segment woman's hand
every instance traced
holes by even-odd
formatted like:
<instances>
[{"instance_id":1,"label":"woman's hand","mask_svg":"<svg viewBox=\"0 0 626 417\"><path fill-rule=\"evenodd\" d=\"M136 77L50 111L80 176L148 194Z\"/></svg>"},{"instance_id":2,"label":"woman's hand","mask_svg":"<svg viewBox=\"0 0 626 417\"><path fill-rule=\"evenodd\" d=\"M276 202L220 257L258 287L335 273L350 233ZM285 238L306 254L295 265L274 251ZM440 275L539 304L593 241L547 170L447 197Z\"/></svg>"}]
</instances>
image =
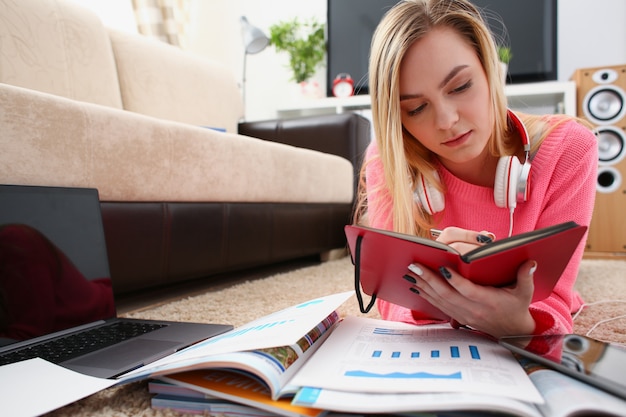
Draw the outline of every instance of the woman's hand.
<instances>
[{"instance_id":1,"label":"woman's hand","mask_svg":"<svg viewBox=\"0 0 626 417\"><path fill-rule=\"evenodd\" d=\"M529 311L529 306L531 302L534 288L533 279L533 274L537 267L535 261L527 261L518 268L517 281L513 286L499 288L474 284L453 270L443 267L438 271L432 271L419 264L411 264L410 271L414 274L419 295L446 314L451 317L451 324L455 327L466 325L472 328L489 334L497 338L508 335L520 335L533 334L535 327L535 322Z\"/></svg>"},{"instance_id":2,"label":"woman's hand","mask_svg":"<svg viewBox=\"0 0 626 417\"><path fill-rule=\"evenodd\" d=\"M457 227L449 227L442 230L439 234L436 240L440 242L445 243L452 247L462 254L464 254L478 247L494 241L496 237L493 233L486 231L477 232L459 228Z\"/></svg>"},{"instance_id":3,"label":"woman's hand","mask_svg":"<svg viewBox=\"0 0 626 417\"><path fill-rule=\"evenodd\" d=\"M416 279L416 287L423 298L446 314L451 317L451 324L455 327L466 325L472 328L489 334L497 338L507 335L533 334L535 327L535 322L529 311L534 289L533 274L537 267L536 262L529 260L518 268L517 280L514 285L500 288L475 284L451 269L443 267L436 272L417 264L411 265L410 270ZM445 228L437 239L454 247L463 254L489 242L495 237L487 231L477 232L456 228Z\"/></svg>"}]
</instances>

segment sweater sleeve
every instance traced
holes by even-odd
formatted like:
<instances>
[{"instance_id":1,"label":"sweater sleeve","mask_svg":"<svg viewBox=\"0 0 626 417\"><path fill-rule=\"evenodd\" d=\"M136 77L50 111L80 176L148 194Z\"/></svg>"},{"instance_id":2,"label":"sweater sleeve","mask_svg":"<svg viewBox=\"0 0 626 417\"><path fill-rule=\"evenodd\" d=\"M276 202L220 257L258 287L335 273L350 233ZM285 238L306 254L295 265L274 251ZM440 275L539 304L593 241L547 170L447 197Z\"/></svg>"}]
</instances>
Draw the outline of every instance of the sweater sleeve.
<instances>
[{"instance_id":1,"label":"sweater sleeve","mask_svg":"<svg viewBox=\"0 0 626 417\"><path fill-rule=\"evenodd\" d=\"M595 199L595 187L597 176L598 149L595 137L591 131L578 123L568 122L557 128L545 139L533 162L533 169L539 168L539 172L533 179L533 184L544 193L542 210L535 228L548 226L572 220L581 225L590 225ZM530 304L530 311L536 322L535 334L571 333L573 324L571 314L581 306L582 300L574 290L574 286L585 247L586 235L580 243L550 296L544 300Z\"/></svg>"}]
</instances>

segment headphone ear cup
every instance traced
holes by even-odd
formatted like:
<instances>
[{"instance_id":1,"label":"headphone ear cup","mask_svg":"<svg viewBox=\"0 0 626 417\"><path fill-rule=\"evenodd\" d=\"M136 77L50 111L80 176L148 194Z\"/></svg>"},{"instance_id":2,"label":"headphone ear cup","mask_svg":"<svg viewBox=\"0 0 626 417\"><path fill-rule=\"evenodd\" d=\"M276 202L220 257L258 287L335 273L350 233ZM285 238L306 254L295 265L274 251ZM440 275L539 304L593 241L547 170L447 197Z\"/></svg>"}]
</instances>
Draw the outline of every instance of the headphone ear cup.
<instances>
[{"instance_id":1,"label":"headphone ear cup","mask_svg":"<svg viewBox=\"0 0 626 417\"><path fill-rule=\"evenodd\" d=\"M496 206L503 208L515 208L517 203L517 185L520 178L522 166L517 157L513 156L507 156L499 158L496 171L494 187L494 199Z\"/></svg>"},{"instance_id":2,"label":"headphone ear cup","mask_svg":"<svg viewBox=\"0 0 626 417\"><path fill-rule=\"evenodd\" d=\"M530 162L526 161L522 166L517 188L518 188L517 194L518 198L518 202L523 202L528 201L529 196L530 192L531 182L531 166Z\"/></svg>"},{"instance_id":3,"label":"headphone ear cup","mask_svg":"<svg viewBox=\"0 0 626 417\"><path fill-rule=\"evenodd\" d=\"M428 214L434 214L443 210L445 206L444 197L442 193L432 185L426 181L422 175L418 174L416 181L416 186L414 192L414 201L418 203ZM438 175L435 171L435 177L439 179Z\"/></svg>"}]
</instances>

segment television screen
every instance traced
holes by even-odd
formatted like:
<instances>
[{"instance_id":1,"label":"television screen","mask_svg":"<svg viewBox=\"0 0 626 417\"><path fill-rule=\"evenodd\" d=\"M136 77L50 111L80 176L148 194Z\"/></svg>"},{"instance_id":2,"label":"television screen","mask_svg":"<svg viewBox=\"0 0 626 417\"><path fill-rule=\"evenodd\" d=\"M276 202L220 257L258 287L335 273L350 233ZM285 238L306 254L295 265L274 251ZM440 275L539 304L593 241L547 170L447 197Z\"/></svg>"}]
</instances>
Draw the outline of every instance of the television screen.
<instances>
[{"instance_id":1,"label":"television screen","mask_svg":"<svg viewBox=\"0 0 626 417\"><path fill-rule=\"evenodd\" d=\"M489 25L496 39L511 47L513 57L509 65L507 83L519 83L556 80L557 74L557 0L528 0L522 1L500 0L472 0L474 4L483 9ZM348 73L354 81L356 94L369 94L368 83L368 64L371 39L374 31L385 12L397 2L397 0L327 0L327 29L328 33L327 54L327 95L332 97L332 83L339 73Z\"/></svg>"}]
</instances>

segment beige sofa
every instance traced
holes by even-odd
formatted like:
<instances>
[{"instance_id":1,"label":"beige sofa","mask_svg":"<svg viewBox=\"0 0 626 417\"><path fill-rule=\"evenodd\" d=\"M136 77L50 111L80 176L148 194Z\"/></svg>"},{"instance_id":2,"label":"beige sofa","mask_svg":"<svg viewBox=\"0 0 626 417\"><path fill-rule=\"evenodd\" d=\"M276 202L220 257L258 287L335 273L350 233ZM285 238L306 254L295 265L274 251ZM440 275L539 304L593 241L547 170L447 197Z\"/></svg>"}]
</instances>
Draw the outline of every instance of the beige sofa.
<instances>
[{"instance_id":1,"label":"beige sofa","mask_svg":"<svg viewBox=\"0 0 626 417\"><path fill-rule=\"evenodd\" d=\"M243 108L236 78L219 63L204 59L153 39L106 29L96 15L70 0L0 0L0 183L11 184L46 185L98 188L100 195L112 275L122 283L115 291L122 293L318 254L344 245L342 226L349 221L355 186L355 173L369 138L369 122L352 114L240 124Z\"/></svg>"}]
</instances>

